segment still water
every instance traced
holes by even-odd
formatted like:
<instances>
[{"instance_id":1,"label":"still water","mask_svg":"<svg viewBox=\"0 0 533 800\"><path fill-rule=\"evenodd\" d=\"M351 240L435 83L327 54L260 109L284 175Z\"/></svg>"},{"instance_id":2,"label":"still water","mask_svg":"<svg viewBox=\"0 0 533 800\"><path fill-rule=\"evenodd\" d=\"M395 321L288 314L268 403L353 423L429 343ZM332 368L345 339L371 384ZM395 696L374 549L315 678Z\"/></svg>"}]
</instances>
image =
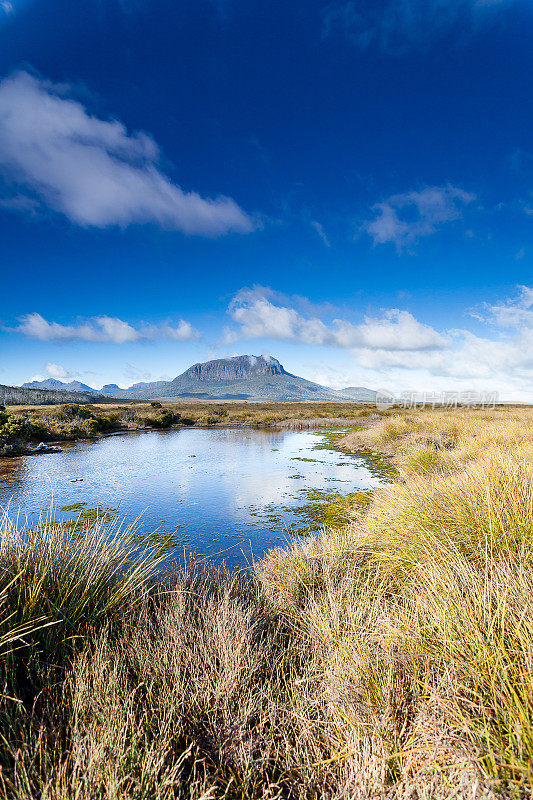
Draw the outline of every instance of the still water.
<instances>
[{"instance_id":1,"label":"still water","mask_svg":"<svg viewBox=\"0 0 533 800\"><path fill-rule=\"evenodd\" d=\"M0 507L9 507L9 516L34 521L41 510L47 512L52 506L55 519L75 519L79 514L97 508L120 514L132 521L138 517L142 535L147 537L155 532L157 539L165 542L174 556L181 559L191 550L215 562L225 561L230 565L244 565L258 559L269 549L283 543L288 537L310 531L310 523L301 512L314 491L342 493L371 489L380 485L380 476L365 457L341 452L328 446L328 436L317 432L271 431L239 429L186 429L114 435L99 440L64 444L62 452L0 460Z\"/></svg>"}]
</instances>

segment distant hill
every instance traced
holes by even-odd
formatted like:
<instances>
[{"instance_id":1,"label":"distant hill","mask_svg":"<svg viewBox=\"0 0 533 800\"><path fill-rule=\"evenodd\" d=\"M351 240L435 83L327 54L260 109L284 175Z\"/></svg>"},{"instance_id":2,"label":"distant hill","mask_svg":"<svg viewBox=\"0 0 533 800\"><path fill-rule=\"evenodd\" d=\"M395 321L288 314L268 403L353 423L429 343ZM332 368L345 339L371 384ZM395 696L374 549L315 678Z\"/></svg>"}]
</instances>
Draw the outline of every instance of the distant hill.
<instances>
[{"instance_id":1,"label":"distant hill","mask_svg":"<svg viewBox=\"0 0 533 800\"><path fill-rule=\"evenodd\" d=\"M58 404L72 402L83 404L102 400L102 396L98 395L93 392L69 391L57 390L42 388L14 387L4 385L0 385L0 403L4 405L39 405Z\"/></svg>"},{"instance_id":2,"label":"distant hill","mask_svg":"<svg viewBox=\"0 0 533 800\"><path fill-rule=\"evenodd\" d=\"M41 381L35 381L24 383L22 387L29 388L46 389L53 390L68 391L89 392L95 394L99 391L79 381L72 381L68 383L64 383L54 378L49 378Z\"/></svg>"},{"instance_id":3,"label":"distant hill","mask_svg":"<svg viewBox=\"0 0 533 800\"><path fill-rule=\"evenodd\" d=\"M106 384L99 391L77 381L66 384L53 378L24 384L26 388L82 392L88 392L110 399L135 400L174 399L276 401L285 402L327 401L334 402L373 402L377 393L364 387L352 387L338 391L288 373L277 359L267 356L242 355L231 358L217 359L195 364L170 381L161 381L136 383L126 389L120 389L117 384Z\"/></svg>"},{"instance_id":4,"label":"distant hill","mask_svg":"<svg viewBox=\"0 0 533 800\"><path fill-rule=\"evenodd\" d=\"M339 389L339 393L349 398L352 397L357 397L360 401L371 402L375 402L377 393L373 390L368 389L364 387L348 387L340 390Z\"/></svg>"}]
</instances>

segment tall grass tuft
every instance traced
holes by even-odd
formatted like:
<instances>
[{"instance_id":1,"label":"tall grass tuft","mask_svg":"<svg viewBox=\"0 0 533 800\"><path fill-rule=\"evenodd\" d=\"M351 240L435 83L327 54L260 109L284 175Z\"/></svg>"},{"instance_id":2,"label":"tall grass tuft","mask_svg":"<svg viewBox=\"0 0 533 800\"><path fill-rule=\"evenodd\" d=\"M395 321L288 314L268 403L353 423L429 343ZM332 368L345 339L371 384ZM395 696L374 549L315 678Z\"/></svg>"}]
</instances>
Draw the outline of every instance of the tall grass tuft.
<instances>
[{"instance_id":1,"label":"tall grass tuft","mask_svg":"<svg viewBox=\"0 0 533 800\"><path fill-rule=\"evenodd\" d=\"M146 593L158 564L153 552L139 547L135 540L135 525L126 525L118 519L109 520L105 517L88 523L74 526L55 522L50 516L40 519L35 526L20 529L16 522L11 521L6 512L0 522L0 588L4 612L14 624L23 626L44 620L57 624L53 629L47 627L42 634L43 642L48 647L81 634L84 628L123 614Z\"/></svg>"}]
</instances>

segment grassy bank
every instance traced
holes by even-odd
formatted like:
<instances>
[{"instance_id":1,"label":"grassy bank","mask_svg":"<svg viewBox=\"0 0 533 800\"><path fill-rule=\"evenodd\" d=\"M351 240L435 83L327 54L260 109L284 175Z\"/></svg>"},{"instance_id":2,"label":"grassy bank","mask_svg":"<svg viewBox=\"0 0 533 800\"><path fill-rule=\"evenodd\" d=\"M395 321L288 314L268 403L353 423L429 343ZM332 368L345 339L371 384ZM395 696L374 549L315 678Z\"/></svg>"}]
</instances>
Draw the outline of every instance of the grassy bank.
<instances>
[{"instance_id":1,"label":"grassy bank","mask_svg":"<svg viewBox=\"0 0 533 800\"><path fill-rule=\"evenodd\" d=\"M272 551L252 575L186 568L156 582L152 556L131 550L128 529L115 536L113 548L105 547L106 527L92 524L68 542L55 527L45 538L5 528L0 551L2 705L0 716L0 790L6 798L190 798L434 798L529 797L533 788L533 412L511 410L394 412L369 429L352 431L342 443L348 448L372 448L391 455L398 478L355 510L351 524L295 547Z\"/></svg>"},{"instance_id":2,"label":"grassy bank","mask_svg":"<svg viewBox=\"0 0 533 800\"><path fill-rule=\"evenodd\" d=\"M341 403L250 403L156 402L150 403L91 405L69 403L56 406L11 406L0 410L0 455L15 455L23 452L39 442L64 441L96 437L110 432L143 430L148 428L159 429L194 425L201 426L228 426L303 428L353 424L370 415L372 408L367 404Z\"/></svg>"}]
</instances>

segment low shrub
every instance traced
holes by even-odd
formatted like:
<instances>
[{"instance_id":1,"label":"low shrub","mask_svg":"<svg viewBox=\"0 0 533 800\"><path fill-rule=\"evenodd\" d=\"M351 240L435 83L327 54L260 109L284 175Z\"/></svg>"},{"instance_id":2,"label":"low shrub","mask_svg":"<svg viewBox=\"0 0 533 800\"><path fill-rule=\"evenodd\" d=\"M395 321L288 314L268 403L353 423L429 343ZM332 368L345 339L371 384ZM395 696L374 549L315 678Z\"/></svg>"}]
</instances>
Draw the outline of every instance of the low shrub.
<instances>
[{"instance_id":1,"label":"low shrub","mask_svg":"<svg viewBox=\"0 0 533 800\"><path fill-rule=\"evenodd\" d=\"M176 421L173 412L169 410L165 410L160 412L157 416L151 417L146 419L146 424L150 425L155 428L160 429L167 428L171 426Z\"/></svg>"},{"instance_id":2,"label":"low shrub","mask_svg":"<svg viewBox=\"0 0 533 800\"><path fill-rule=\"evenodd\" d=\"M101 429L100 421L94 418L89 419L85 420L84 429L88 436L95 436Z\"/></svg>"},{"instance_id":3,"label":"low shrub","mask_svg":"<svg viewBox=\"0 0 533 800\"><path fill-rule=\"evenodd\" d=\"M77 417L80 417L83 412L82 408L79 404L73 403L66 403L59 406L56 411L56 414L59 419L73 419Z\"/></svg>"}]
</instances>

